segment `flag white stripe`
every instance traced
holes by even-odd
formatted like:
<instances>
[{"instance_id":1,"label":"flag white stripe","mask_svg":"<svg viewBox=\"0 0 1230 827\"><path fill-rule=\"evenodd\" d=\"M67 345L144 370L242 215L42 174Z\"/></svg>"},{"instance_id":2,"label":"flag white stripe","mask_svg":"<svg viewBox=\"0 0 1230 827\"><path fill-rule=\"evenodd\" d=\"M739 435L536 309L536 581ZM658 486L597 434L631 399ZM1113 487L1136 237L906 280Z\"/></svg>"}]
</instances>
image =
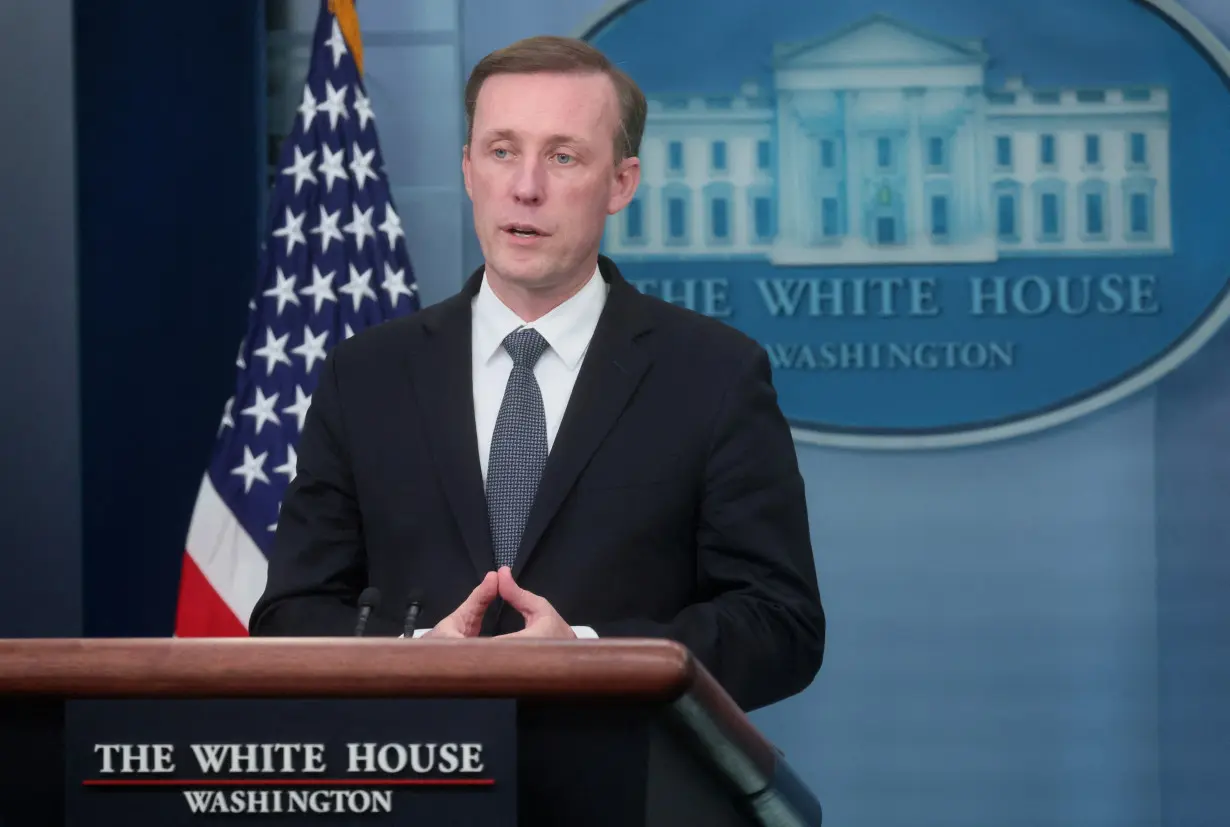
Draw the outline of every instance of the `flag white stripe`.
<instances>
[{"instance_id":1,"label":"flag white stripe","mask_svg":"<svg viewBox=\"0 0 1230 827\"><path fill-rule=\"evenodd\" d=\"M267 575L267 561L263 554L221 498L207 473L203 477L188 533L186 550L209 584L246 628L253 609L265 587Z\"/></svg>"}]
</instances>

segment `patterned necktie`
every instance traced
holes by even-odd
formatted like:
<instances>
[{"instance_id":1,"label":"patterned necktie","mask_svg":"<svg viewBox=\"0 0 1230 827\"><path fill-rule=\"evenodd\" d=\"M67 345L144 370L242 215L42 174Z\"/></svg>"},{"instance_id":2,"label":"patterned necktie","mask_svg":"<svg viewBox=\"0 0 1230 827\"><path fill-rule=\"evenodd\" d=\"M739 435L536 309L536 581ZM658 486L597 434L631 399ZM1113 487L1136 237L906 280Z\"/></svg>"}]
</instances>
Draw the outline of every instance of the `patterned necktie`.
<instances>
[{"instance_id":1,"label":"patterned necktie","mask_svg":"<svg viewBox=\"0 0 1230 827\"><path fill-rule=\"evenodd\" d=\"M514 364L508 380L494 429L490 450L486 482L486 494L491 534L497 567L513 565L528 516L547 457L546 421L541 391L533 372L534 366L549 344L535 329L524 328L513 332L504 339L503 346L512 358Z\"/></svg>"}]
</instances>

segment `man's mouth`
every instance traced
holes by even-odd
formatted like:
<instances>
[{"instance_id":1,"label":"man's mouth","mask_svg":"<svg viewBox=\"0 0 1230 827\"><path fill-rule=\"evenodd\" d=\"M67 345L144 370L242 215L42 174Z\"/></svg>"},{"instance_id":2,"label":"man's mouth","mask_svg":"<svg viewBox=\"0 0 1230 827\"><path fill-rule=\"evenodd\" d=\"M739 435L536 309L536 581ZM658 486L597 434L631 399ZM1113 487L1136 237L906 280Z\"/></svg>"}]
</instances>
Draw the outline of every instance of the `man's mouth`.
<instances>
[{"instance_id":1,"label":"man's mouth","mask_svg":"<svg viewBox=\"0 0 1230 827\"><path fill-rule=\"evenodd\" d=\"M503 227L502 230L520 238L529 238L542 236L546 237L546 233L533 225L523 224L511 224Z\"/></svg>"}]
</instances>

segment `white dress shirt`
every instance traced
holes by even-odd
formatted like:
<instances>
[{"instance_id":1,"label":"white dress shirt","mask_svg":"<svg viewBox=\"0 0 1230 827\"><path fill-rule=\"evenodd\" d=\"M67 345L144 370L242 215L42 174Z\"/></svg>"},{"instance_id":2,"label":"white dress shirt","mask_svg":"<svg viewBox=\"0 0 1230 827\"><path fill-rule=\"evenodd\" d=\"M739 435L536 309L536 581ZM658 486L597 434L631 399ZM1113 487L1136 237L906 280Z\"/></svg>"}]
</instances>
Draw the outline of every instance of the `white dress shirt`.
<instances>
[{"instance_id":1,"label":"white dress shirt","mask_svg":"<svg viewBox=\"0 0 1230 827\"><path fill-rule=\"evenodd\" d=\"M485 484L493 431L513 364L512 359L501 344L507 335L523 327L536 329L549 345L535 365L534 374L541 391L546 422L548 454L552 447L585 355L610 289L596 268L590 279L581 290L547 314L531 323L526 323L500 300L491 289L485 276L472 303L472 378L476 433L482 476ZM597 638L592 628L572 626L578 638ZM420 637L429 630L415 631L415 637Z\"/></svg>"},{"instance_id":2,"label":"white dress shirt","mask_svg":"<svg viewBox=\"0 0 1230 827\"><path fill-rule=\"evenodd\" d=\"M606 300L608 287L596 269L594 274L581 290L546 315L528 324L499 300L484 277L473 303L472 350L472 376L477 440L483 479L485 483L493 431L513 364L512 358L501 345L506 336L521 328L535 328L549 344L534 367L534 374L541 390L546 422L548 453L552 447L577 376Z\"/></svg>"}]
</instances>

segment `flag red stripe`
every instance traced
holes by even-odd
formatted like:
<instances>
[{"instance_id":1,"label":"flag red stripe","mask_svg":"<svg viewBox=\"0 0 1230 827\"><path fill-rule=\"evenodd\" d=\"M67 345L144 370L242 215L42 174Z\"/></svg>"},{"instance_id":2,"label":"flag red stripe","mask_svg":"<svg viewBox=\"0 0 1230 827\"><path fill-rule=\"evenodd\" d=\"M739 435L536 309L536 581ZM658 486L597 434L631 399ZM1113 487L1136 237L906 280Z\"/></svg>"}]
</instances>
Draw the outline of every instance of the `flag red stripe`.
<instances>
[{"instance_id":1,"label":"flag red stripe","mask_svg":"<svg viewBox=\"0 0 1230 827\"><path fill-rule=\"evenodd\" d=\"M244 627L265 586L267 569L267 562L262 552L245 531L213 485L209 473L204 473L189 528L185 549L195 569L185 576L185 587L193 585L192 578L204 578L204 587L221 601ZM201 633L210 636L222 635L231 624L227 623L219 630L215 630L216 623L209 623Z\"/></svg>"},{"instance_id":2,"label":"flag red stripe","mask_svg":"<svg viewBox=\"0 0 1230 827\"><path fill-rule=\"evenodd\" d=\"M189 554L185 553L183 559L176 623L176 637L247 637L246 618L241 621L212 587Z\"/></svg>"}]
</instances>

